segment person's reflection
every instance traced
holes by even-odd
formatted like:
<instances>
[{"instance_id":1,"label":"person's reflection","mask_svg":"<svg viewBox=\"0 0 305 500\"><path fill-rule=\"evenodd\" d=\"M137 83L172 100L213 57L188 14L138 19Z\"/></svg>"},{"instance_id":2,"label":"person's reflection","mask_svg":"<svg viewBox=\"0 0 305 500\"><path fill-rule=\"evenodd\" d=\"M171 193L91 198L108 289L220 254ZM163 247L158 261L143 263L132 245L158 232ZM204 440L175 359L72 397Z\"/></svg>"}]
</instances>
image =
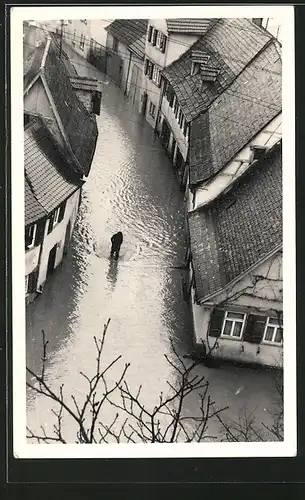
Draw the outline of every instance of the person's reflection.
<instances>
[{"instance_id":1,"label":"person's reflection","mask_svg":"<svg viewBox=\"0 0 305 500\"><path fill-rule=\"evenodd\" d=\"M117 279L118 267L118 260L116 259L110 259L110 262L108 272L106 277L109 282L111 286L111 289L114 290Z\"/></svg>"}]
</instances>

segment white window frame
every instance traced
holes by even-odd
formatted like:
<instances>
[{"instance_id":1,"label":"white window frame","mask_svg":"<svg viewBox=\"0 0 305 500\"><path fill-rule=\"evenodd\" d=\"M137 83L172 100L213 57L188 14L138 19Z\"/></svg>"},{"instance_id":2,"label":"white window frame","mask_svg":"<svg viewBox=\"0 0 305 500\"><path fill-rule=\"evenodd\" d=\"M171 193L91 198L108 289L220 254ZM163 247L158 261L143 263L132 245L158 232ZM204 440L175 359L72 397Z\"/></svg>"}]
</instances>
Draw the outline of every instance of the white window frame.
<instances>
[{"instance_id":1,"label":"white window frame","mask_svg":"<svg viewBox=\"0 0 305 500\"><path fill-rule=\"evenodd\" d=\"M27 245L26 250L32 249L35 245L35 241L37 229L37 224L34 224L34 226L30 226L30 227L34 227L33 235L32 237L32 241L30 245Z\"/></svg>"},{"instance_id":2,"label":"white window frame","mask_svg":"<svg viewBox=\"0 0 305 500\"><path fill-rule=\"evenodd\" d=\"M161 75L160 73L160 69L154 63L153 69L152 76L151 80L152 78L153 83L154 83L159 86L160 82Z\"/></svg>"},{"instance_id":3,"label":"white window frame","mask_svg":"<svg viewBox=\"0 0 305 500\"><path fill-rule=\"evenodd\" d=\"M59 223L58 220L59 219L60 211L61 207L58 207L54 212L53 228Z\"/></svg>"},{"instance_id":4,"label":"white window frame","mask_svg":"<svg viewBox=\"0 0 305 500\"><path fill-rule=\"evenodd\" d=\"M161 48L162 33L159 31L158 31L156 39L156 48L160 50Z\"/></svg>"},{"instance_id":5,"label":"white window frame","mask_svg":"<svg viewBox=\"0 0 305 500\"><path fill-rule=\"evenodd\" d=\"M29 278L29 275L26 275L25 278L25 293L27 296L28 292Z\"/></svg>"},{"instance_id":6,"label":"white window frame","mask_svg":"<svg viewBox=\"0 0 305 500\"><path fill-rule=\"evenodd\" d=\"M268 317L266 321L266 323L262 342L265 344L272 345L281 346L283 343L283 339L281 342L277 342L274 340L276 336L278 330L281 329L283 330L279 324L279 322L276 318ZM272 336L272 340L266 340L267 328L270 327L274 328L274 331Z\"/></svg>"},{"instance_id":7,"label":"white window frame","mask_svg":"<svg viewBox=\"0 0 305 500\"><path fill-rule=\"evenodd\" d=\"M150 100L149 109L149 114L154 117L155 117L156 107L156 105L151 101ZM152 111L153 108L153 113Z\"/></svg>"},{"instance_id":8,"label":"white window frame","mask_svg":"<svg viewBox=\"0 0 305 500\"><path fill-rule=\"evenodd\" d=\"M229 311L225 311L225 316L223 320L222 328L220 336L224 338L230 339L241 340L242 338L246 322L247 314L242 312L227 310ZM232 335L232 331L233 332L235 327L235 323L241 323L242 325L241 331L239 336ZM227 320L231 322L232 322L231 330L231 334L225 334L224 332L226 321ZM227 316L231 314L243 314L243 319L233 318Z\"/></svg>"},{"instance_id":9,"label":"white window frame","mask_svg":"<svg viewBox=\"0 0 305 500\"><path fill-rule=\"evenodd\" d=\"M82 34L81 33L79 48L82 50L84 50L85 43L86 37Z\"/></svg>"}]
</instances>

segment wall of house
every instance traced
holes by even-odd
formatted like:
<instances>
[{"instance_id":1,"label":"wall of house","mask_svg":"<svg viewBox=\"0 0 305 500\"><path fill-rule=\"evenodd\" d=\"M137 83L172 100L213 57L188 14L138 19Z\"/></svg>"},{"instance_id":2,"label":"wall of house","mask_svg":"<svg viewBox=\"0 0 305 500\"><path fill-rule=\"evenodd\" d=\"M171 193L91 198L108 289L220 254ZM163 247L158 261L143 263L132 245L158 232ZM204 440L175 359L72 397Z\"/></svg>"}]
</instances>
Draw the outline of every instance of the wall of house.
<instances>
[{"instance_id":1,"label":"wall of house","mask_svg":"<svg viewBox=\"0 0 305 500\"><path fill-rule=\"evenodd\" d=\"M50 234L47 234L48 228L48 221L45 228L45 233L41 252L38 277L37 288L44 285L47 277L48 260L50 252L55 245L57 245L55 265L55 269L59 265L63 257L65 238L68 224L71 223L71 232L70 236L71 238L78 211L81 189L79 189L67 200L65 212L63 220L54 227Z\"/></svg>"},{"instance_id":2,"label":"wall of house","mask_svg":"<svg viewBox=\"0 0 305 500\"><path fill-rule=\"evenodd\" d=\"M208 351L213 348L212 355L227 360L243 363L253 363L268 366L278 367L282 366L282 346L266 344L254 344L237 339L229 339L221 337L210 337L208 334L211 315L214 307L218 305L224 305L231 310L238 312L261 314L267 317L271 310L282 311L282 278L282 256L280 252L261 265L235 285L226 294L222 294L206 303L199 305L195 303L195 293L192 287L190 300L193 320L194 345L199 347L203 341ZM252 280L256 275L262 278L254 286ZM189 275L191 280L192 274L192 269L190 265Z\"/></svg>"},{"instance_id":3,"label":"wall of house","mask_svg":"<svg viewBox=\"0 0 305 500\"><path fill-rule=\"evenodd\" d=\"M265 146L269 148L281 139L282 135L282 113L279 113L270 123L265 126L263 130L256 135L211 181L208 180L196 189L194 204L193 208L195 209L202 206L211 201L215 198L234 181L246 171L250 164L251 152L251 146ZM162 100L168 102L164 99Z\"/></svg>"},{"instance_id":4,"label":"wall of house","mask_svg":"<svg viewBox=\"0 0 305 500\"><path fill-rule=\"evenodd\" d=\"M107 57L107 74L111 80L123 90L123 92L125 91L130 57L130 52L127 47L127 46L118 41L117 51L115 52L112 51L114 39L112 35L108 33L107 38L107 48L109 49Z\"/></svg>"},{"instance_id":5,"label":"wall of house","mask_svg":"<svg viewBox=\"0 0 305 500\"><path fill-rule=\"evenodd\" d=\"M167 28L167 24L165 19L149 19L149 26L152 26L160 31L168 37L167 42L165 53L163 53L154 46L146 39L146 43L145 50L146 56L156 63L158 65L163 68L167 66L180 57L183 53L187 51L189 47L199 39L199 35L191 35L175 33L168 33Z\"/></svg>"},{"instance_id":6,"label":"wall of house","mask_svg":"<svg viewBox=\"0 0 305 500\"><path fill-rule=\"evenodd\" d=\"M127 95L129 99L135 107L140 113L141 109L141 96L143 91L142 86L143 75L144 75L143 71L144 61L140 59L134 54L132 54L131 62L128 76L127 87Z\"/></svg>"},{"instance_id":7,"label":"wall of house","mask_svg":"<svg viewBox=\"0 0 305 500\"><path fill-rule=\"evenodd\" d=\"M188 139L184 136L183 131L180 127L176 118L174 114L174 109L169 106L169 103L164 96L162 100L161 111L163 116L161 120L160 126L162 126L162 122L165 116L167 120L172 131L172 133L176 140L181 153L183 158L185 162L187 158L188 148Z\"/></svg>"},{"instance_id":8,"label":"wall of house","mask_svg":"<svg viewBox=\"0 0 305 500\"><path fill-rule=\"evenodd\" d=\"M25 252L25 276L29 275L30 274L36 269L38 265L40 252L41 248L41 245L39 245Z\"/></svg>"},{"instance_id":9,"label":"wall of house","mask_svg":"<svg viewBox=\"0 0 305 500\"><path fill-rule=\"evenodd\" d=\"M55 119L55 116L53 112L48 99L44 88L40 78L33 84L28 93L24 97L24 112L30 112L40 114L46 117Z\"/></svg>"}]
</instances>

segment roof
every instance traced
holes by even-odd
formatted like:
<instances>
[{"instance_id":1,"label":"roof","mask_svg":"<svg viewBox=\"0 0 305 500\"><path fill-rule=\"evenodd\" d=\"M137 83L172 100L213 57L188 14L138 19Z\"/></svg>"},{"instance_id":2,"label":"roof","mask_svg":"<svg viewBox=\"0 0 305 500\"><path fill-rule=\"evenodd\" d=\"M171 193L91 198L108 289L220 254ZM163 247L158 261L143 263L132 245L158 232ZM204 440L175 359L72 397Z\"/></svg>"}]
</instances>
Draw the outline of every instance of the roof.
<instances>
[{"instance_id":1,"label":"roof","mask_svg":"<svg viewBox=\"0 0 305 500\"><path fill-rule=\"evenodd\" d=\"M211 26L211 25L215 23L216 19L192 18L179 18L175 19L166 19L167 27L169 33L191 34L196 35L204 35Z\"/></svg>"},{"instance_id":2,"label":"roof","mask_svg":"<svg viewBox=\"0 0 305 500\"><path fill-rule=\"evenodd\" d=\"M272 35L266 33L247 19L242 18L230 19L225 18L219 20L177 60L162 71L163 75L173 87L178 99L179 104L188 122L193 120L208 108L215 98L223 92L268 42L272 39ZM191 75L192 55L193 50L203 52L210 56L209 69L219 69L219 73L215 82L204 81L199 71L196 75Z\"/></svg>"},{"instance_id":3,"label":"roof","mask_svg":"<svg viewBox=\"0 0 305 500\"><path fill-rule=\"evenodd\" d=\"M117 19L105 28L105 30L122 43L128 46L131 51L140 58L144 58L145 52L145 44L148 24L148 20L138 19Z\"/></svg>"},{"instance_id":4,"label":"roof","mask_svg":"<svg viewBox=\"0 0 305 500\"><path fill-rule=\"evenodd\" d=\"M78 174L87 176L90 170L98 133L95 116L90 114L83 104L78 98L70 80L68 71L62 58L59 57L59 48L51 36L49 40L44 41L36 50L35 56L31 67L24 79L24 88L31 84L36 77L43 77L43 83L46 82L49 91L52 97L59 118L63 128L63 137L67 144L67 148L70 149L75 158L75 170Z\"/></svg>"},{"instance_id":5,"label":"roof","mask_svg":"<svg viewBox=\"0 0 305 500\"><path fill-rule=\"evenodd\" d=\"M244 174L227 193L222 195L204 208L192 212L188 215L192 258L195 278L197 300L201 300L224 289L227 285L273 253L282 245L282 164L281 143L277 143L269 153Z\"/></svg>"},{"instance_id":6,"label":"roof","mask_svg":"<svg viewBox=\"0 0 305 500\"><path fill-rule=\"evenodd\" d=\"M276 116L282 111L282 66L275 43L271 43L257 56L221 95L214 100L207 111L198 116L192 123L190 138L190 183L194 185L204 181L217 173L222 168L257 134Z\"/></svg>"},{"instance_id":7,"label":"roof","mask_svg":"<svg viewBox=\"0 0 305 500\"><path fill-rule=\"evenodd\" d=\"M43 123L40 119L35 119L30 127L25 129L24 134L24 157L25 179L25 224L27 225L47 215L71 195L75 191L80 187L80 182L73 178L73 174L66 163L58 145L54 141L52 137Z\"/></svg>"}]
</instances>

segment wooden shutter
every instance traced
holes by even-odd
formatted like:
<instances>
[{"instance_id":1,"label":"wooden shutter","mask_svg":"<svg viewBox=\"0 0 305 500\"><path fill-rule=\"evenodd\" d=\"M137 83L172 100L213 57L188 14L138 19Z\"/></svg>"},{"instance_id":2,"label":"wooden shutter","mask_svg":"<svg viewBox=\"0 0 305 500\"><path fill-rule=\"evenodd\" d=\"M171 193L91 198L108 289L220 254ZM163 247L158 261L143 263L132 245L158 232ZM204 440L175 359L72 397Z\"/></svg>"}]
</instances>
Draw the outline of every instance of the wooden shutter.
<instances>
[{"instance_id":1,"label":"wooden shutter","mask_svg":"<svg viewBox=\"0 0 305 500\"><path fill-rule=\"evenodd\" d=\"M209 335L213 337L219 337L221 333L224 318L225 314L225 311L215 309L212 314L211 320L210 324Z\"/></svg>"},{"instance_id":2,"label":"wooden shutter","mask_svg":"<svg viewBox=\"0 0 305 500\"><path fill-rule=\"evenodd\" d=\"M147 75L148 71L149 61L147 58L145 61L144 74Z\"/></svg>"},{"instance_id":3,"label":"wooden shutter","mask_svg":"<svg viewBox=\"0 0 305 500\"><path fill-rule=\"evenodd\" d=\"M36 291L38 275L38 271L39 271L38 267L29 275L28 288L28 292L31 293L35 292Z\"/></svg>"},{"instance_id":4,"label":"wooden shutter","mask_svg":"<svg viewBox=\"0 0 305 500\"><path fill-rule=\"evenodd\" d=\"M100 115L101 103L101 99L102 95L101 92L97 91L95 91L93 95L92 104L93 105L92 110L94 114L99 116Z\"/></svg>"},{"instance_id":5,"label":"wooden shutter","mask_svg":"<svg viewBox=\"0 0 305 500\"><path fill-rule=\"evenodd\" d=\"M256 315L250 314L248 317L243 336L243 340L247 342L253 343L260 344L262 340L266 323L267 318L263 316Z\"/></svg>"},{"instance_id":6,"label":"wooden shutter","mask_svg":"<svg viewBox=\"0 0 305 500\"><path fill-rule=\"evenodd\" d=\"M162 50L161 48L162 53L165 53L167 41L167 36L163 35L162 40Z\"/></svg>"},{"instance_id":7,"label":"wooden shutter","mask_svg":"<svg viewBox=\"0 0 305 500\"><path fill-rule=\"evenodd\" d=\"M41 220L37 223L37 227L35 241L35 246L39 245L43 242L45 226L45 219L42 220Z\"/></svg>"},{"instance_id":8,"label":"wooden shutter","mask_svg":"<svg viewBox=\"0 0 305 500\"><path fill-rule=\"evenodd\" d=\"M154 29L152 39L152 43L155 47L156 43L156 42L158 31L157 29Z\"/></svg>"},{"instance_id":9,"label":"wooden shutter","mask_svg":"<svg viewBox=\"0 0 305 500\"><path fill-rule=\"evenodd\" d=\"M149 26L148 37L148 41L151 42L152 37L153 27L151 26Z\"/></svg>"},{"instance_id":10,"label":"wooden shutter","mask_svg":"<svg viewBox=\"0 0 305 500\"><path fill-rule=\"evenodd\" d=\"M148 75L151 80L152 78L154 67L153 63L150 61L149 62L149 73Z\"/></svg>"}]
</instances>

